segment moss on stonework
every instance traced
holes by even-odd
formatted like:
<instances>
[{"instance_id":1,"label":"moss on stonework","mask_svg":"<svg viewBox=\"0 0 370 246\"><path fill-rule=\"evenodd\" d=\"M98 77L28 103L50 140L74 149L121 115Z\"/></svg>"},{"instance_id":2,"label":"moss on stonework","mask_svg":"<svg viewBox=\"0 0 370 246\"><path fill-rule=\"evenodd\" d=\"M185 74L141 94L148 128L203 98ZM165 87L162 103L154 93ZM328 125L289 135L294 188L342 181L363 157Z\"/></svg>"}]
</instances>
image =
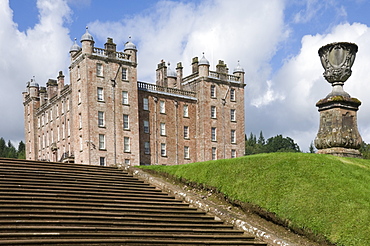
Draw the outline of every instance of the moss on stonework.
<instances>
[{"instance_id":1,"label":"moss on stonework","mask_svg":"<svg viewBox=\"0 0 370 246\"><path fill-rule=\"evenodd\" d=\"M354 103L360 105L361 103L361 101L359 99L350 97L346 97L339 95L335 96L330 96L332 97L322 99L318 101L316 105L323 104L323 103L336 102L347 102Z\"/></svg>"}]
</instances>

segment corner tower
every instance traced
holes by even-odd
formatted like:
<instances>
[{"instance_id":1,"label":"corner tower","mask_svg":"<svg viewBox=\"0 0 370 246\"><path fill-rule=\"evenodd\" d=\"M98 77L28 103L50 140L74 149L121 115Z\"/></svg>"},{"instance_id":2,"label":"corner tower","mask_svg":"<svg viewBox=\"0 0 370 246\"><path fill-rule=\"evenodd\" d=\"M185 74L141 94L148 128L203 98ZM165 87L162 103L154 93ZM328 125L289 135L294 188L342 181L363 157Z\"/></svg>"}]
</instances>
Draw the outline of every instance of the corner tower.
<instances>
[{"instance_id":1,"label":"corner tower","mask_svg":"<svg viewBox=\"0 0 370 246\"><path fill-rule=\"evenodd\" d=\"M70 79L72 87L74 137L73 142L76 163L87 163L105 165L139 163L139 152L138 125L133 123L138 121L137 102L137 79L136 46L130 42L126 43L124 52L117 51L112 38L108 38L103 48L94 47L94 38L87 30L81 38L82 49L79 49L77 44L71 47Z\"/></svg>"}]
</instances>

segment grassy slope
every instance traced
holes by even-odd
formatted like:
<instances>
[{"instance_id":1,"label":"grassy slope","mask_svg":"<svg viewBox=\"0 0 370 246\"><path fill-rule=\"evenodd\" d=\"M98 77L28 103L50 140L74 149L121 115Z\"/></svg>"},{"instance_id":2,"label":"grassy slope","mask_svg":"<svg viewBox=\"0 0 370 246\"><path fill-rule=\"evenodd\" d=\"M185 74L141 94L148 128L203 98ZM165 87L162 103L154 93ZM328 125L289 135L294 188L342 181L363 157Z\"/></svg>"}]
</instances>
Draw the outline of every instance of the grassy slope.
<instances>
[{"instance_id":1,"label":"grassy slope","mask_svg":"<svg viewBox=\"0 0 370 246\"><path fill-rule=\"evenodd\" d=\"M159 171L164 171L179 177L202 184L218 188L220 192L231 198L257 205L274 213L279 217L291 221L291 227L306 228L319 235L323 235L330 241L339 245L370 245L370 161L350 158L341 158L328 155L324 155L297 153L275 153L271 154L261 154L232 159L205 162L174 166L149 166L144 168L155 169Z\"/></svg>"}]
</instances>

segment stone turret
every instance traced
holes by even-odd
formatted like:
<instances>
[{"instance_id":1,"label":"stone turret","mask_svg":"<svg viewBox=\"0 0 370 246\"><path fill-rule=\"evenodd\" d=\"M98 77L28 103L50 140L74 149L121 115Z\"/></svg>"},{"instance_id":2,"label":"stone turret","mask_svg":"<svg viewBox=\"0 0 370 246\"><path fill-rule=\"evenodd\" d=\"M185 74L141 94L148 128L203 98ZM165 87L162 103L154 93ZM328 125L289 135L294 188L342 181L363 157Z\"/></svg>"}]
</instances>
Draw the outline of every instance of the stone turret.
<instances>
[{"instance_id":1,"label":"stone turret","mask_svg":"<svg viewBox=\"0 0 370 246\"><path fill-rule=\"evenodd\" d=\"M86 27L86 31L84 35L83 34L81 38L82 48L82 53L85 53L92 54L93 50L94 44L95 43L93 37L88 31L88 27Z\"/></svg>"},{"instance_id":2,"label":"stone turret","mask_svg":"<svg viewBox=\"0 0 370 246\"><path fill-rule=\"evenodd\" d=\"M137 63L137 49L135 44L130 41L129 41L125 43L124 50L125 53L130 54L130 61Z\"/></svg>"},{"instance_id":3,"label":"stone turret","mask_svg":"<svg viewBox=\"0 0 370 246\"><path fill-rule=\"evenodd\" d=\"M203 56L199 62L198 66L199 76L202 77L208 77L209 75L209 70L210 64L209 66L209 62L205 57L203 52Z\"/></svg>"}]
</instances>

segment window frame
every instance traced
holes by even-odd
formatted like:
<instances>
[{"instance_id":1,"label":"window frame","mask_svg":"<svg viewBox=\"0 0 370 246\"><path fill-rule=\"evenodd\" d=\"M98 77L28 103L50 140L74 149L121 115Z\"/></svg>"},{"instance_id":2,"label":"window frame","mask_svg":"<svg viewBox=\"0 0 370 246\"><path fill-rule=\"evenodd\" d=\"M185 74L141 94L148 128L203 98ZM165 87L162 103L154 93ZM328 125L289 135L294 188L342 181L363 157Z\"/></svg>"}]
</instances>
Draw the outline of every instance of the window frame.
<instances>
[{"instance_id":1,"label":"window frame","mask_svg":"<svg viewBox=\"0 0 370 246\"><path fill-rule=\"evenodd\" d=\"M149 109L149 99L146 97L144 97L143 100L143 110L144 110L148 111Z\"/></svg>"},{"instance_id":2,"label":"window frame","mask_svg":"<svg viewBox=\"0 0 370 246\"><path fill-rule=\"evenodd\" d=\"M106 150L105 137L105 135L103 134L99 134L99 150Z\"/></svg>"},{"instance_id":3,"label":"window frame","mask_svg":"<svg viewBox=\"0 0 370 246\"><path fill-rule=\"evenodd\" d=\"M129 116L128 114L123 114L123 128L124 130L128 130L130 129Z\"/></svg>"},{"instance_id":4,"label":"window frame","mask_svg":"<svg viewBox=\"0 0 370 246\"><path fill-rule=\"evenodd\" d=\"M125 153L129 153L131 152L130 148L131 150L130 145L130 137L125 136L124 139L124 151Z\"/></svg>"},{"instance_id":5,"label":"window frame","mask_svg":"<svg viewBox=\"0 0 370 246\"><path fill-rule=\"evenodd\" d=\"M103 64L101 63L96 63L96 76L99 77L104 77Z\"/></svg>"},{"instance_id":6,"label":"window frame","mask_svg":"<svg viewBox=\"0 0 370 246\"><path fill-rule=\"evenodd\" d=\"M97 87L97 101L102 102L104 102L104 88L100 87Z\"/></svg>"},{"instance_id":7,"label":"window frame","mask_svg":"<svg viewBox=\"0 0 370 246\"><path fill-rule=\"evenodd\" d=\"M162 157L166 157L167 155L166 147L166 143L161 143L161 155Z\"/></svg>"},{"instance_id":8,"label":"window frame","mask_svg":"<svg viewBox=\"0 0 370 246\"><path fill-rule=\"evenodd\" d=\"M128 73L127 75L128 69L123 67L122 68L121 77L122 81L128 81Z\"/></svg>"},{"instance_id":9,"label":"window frame","mask_svg":"<svg viewBox=\"0 0 370 246\"><path fill-rule=\"evenodd\" d=\"M190 138L189 135L189 126L184 126L184 137L185 139L189 139Z\"/></svg>"},{"instance_id":10,"label":"window frame","mask_svg":"<svg viewBox=\"0 0 370 246\"><path fill-rule=\"evenodd\" d=\"M104 111L98 111L98 127L105 127L105 115Z\"/></svg>"},{"instance_id":11,"label":"window frame","mask_svg":"<svg viewBox=\"0 0 370 246\"><path fill-rule=\"evenodd\" d=\"M122 104L125 105L129 105L129 97L128 93L129 95L128 91L122 91Z\"/></svg>"},{"instance_id":12,"label":"window frame","mask_svg":"<svg viewBox=\"0 0 370 246\"><path fill-rule=\"evenodd\" d=\"M210 97L212 98L216 98L217 96L216 90L216 86L215 85L211 85L210 90Z\"/></svg>"},{"instance_id":13,"label":"window frame","mask_svg":"<svg viewBox=\"0 0 370 246\"><path fill-rule=\"evenodd\" d=\"M189 116L189 111L188 113L189 107L186 103L184 106L183 104L183 117L188 118Z\"/></svg>"},{"instance_id":14,"label":"window frame","mask_svg":"<svg viewBox=\"0 0 370 246\"><path fill-rule=\"evenodd\" d=\"M162 136L166 136L166 123L162 122L160 124L160 135Z\"/></svg>"},{"instance_id":15,"label":"window frame","mask_svg":"<svg viewBox=\"0 0 370 246\"><path fill-rule=\"evenodd\" d=\"M144 133L150 133L149 121L148 120L144 120L143 123L143 129Z\"/></svg>"},{"instance_id":16,"label":"window frame","mask_svg":"<svg viewBox=\"0 0 370 246\"><path fill-rule=\"evenodd\" d=\"M216 142L217 140L217 128L215 127L211 127L211 140L212 142Z\"/></svg>"},{"instance_id":17,"label":"window frame","mask_svg":"<svg viewBox=\"0 0 370 246\"><path fill-rule=\"evenodd\" d=\"M236 110L234 109L230 109L230 121L235 122L236 120Z\"/></svg>"},{"instance_id":18,"label":"window frame","mask_svg":"<svg viewBox=\"0 0 370 246\"><path fill-rule=\"evenodd\" d=\"M212 119L216 119L217 117L217 113L216 106L211 106L211 117Z\"/></svg>"}]
</instances>

